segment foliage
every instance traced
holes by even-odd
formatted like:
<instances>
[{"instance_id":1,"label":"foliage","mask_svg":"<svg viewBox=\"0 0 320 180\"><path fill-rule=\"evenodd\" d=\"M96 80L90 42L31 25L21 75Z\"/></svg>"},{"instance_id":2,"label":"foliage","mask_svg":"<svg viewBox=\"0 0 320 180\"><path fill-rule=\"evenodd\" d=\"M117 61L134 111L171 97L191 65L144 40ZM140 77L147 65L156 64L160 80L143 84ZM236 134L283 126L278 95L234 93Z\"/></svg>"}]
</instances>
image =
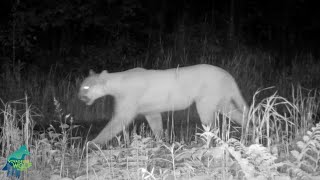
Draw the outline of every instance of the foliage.
<instances>
[{"instance_id":1,"label":"foliage","mask_svg":"<svg viewBox=\"0 0 320 180\"><path fill-rule=\"evenodd\" d=\"M307 131L307 134L303 136L303 140L296 143L297 145L298 150L292 150L291 153L295 159L295 167L297 167L309 173L316 174L320 171L320 123L319 123L314 127L312 127L311 131Z\"/></svg>"},{"instance_id":2,"label":"foliage","mask_svg":"<svg viewBox=\"0 0 320 180\"><path fill-rule=\"evenodd\" d=\"M319 169L319 133L320 125L319 123L304 135L302 140L296 143L297 150L293 150L290 155L293 159L289 161L283 154L281 149L270 152L270 148L262 146L261 144L254 144L247 146L235 139L230 137L230 130L227 130L226 138L221 138L218 130L214 130L209 126L203 126L203 133L195 133L203 141L202 144L197 142L192 145L183 144L176 142L169 145L163 142L156 142L150 137L143 138L142 136L133 133L132 142L130 148L124 148L120 143L119 148L107 150L100 150L102 158L92 153L87 153L87 171L80 171L80 174L87 173L87 177L93 178L102 177L109 179L113 179L116 177L123 177L123 173L127 179L158 179L159 177L165 179L208 179L212 178L229 179L241 178L244 179L276 179L280 176L288 176L284 174L280 174L280 169L285 169L287 174L298 179L310 179L310 175L318 175ZM78 126L73 125L73 117L70 113L66 113L58 99L54 97L53 101L55 109L55 122L58 122L59 126L52 125L43 132L34 136L30 143L32 168L43 170L49 168L51 172L59 169L59 177L68 176L68 168L70 160L73 164L79 156L81 151L79 139L72 131ZM290 102L278 97L274 94L258 103L254 102L256 110L250 113L258 112L262 114L255 118L257 118L258 125L264 123L265 117L261 115L267 115L272 111L276 118L282 116L277 111L277 105L283 104L287 104L286 108L295 109ZM2 112L5 119L11 119L7 122L15 122L12 124L8 123L1 129L5 132L12 131L14 133L19 134L20 130L16 125L17 120L19 116L15 116L14 103L6 103ZM262 128L258 128L257 134L262 137L270 138ZM5 133L1 141L2 143L7 141L8 137ZM283 134L277 132L275 139L281 139ZM304 116L297 116L292 113L288 113L294 118L300 118ZM301 105L299 109L314 107ZM283 142L292 143L289 139L283 139ZM267 118L271 123L277 119ZM212 139L216 146L212 148ZM80 170L82 165L80 161L78 168ZM277 145L275 140L271 145ZM29 111L31 106L26 106ZM19 103L24 103L27 101L22 101ZM314 103L315 101L305 101ZM91 173L94 170L96 174Z\"/></svg>"}]
</instances>

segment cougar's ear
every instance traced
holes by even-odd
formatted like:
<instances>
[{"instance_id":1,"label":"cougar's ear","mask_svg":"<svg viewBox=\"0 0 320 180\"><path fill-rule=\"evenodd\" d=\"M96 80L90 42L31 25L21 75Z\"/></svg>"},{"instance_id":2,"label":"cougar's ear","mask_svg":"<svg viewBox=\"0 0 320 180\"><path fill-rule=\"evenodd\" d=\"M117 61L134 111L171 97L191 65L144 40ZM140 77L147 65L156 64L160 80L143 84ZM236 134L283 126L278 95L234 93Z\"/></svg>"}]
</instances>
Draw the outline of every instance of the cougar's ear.
<instances>
[{"instance_id":1,"label":"cougar's ear","mask_svg":"<svg viewBox=\"0 0 320 180\"><path fill-rule=\"evenodd\" d=\"M96 74L91 68L89 71L89 76L94 75Z\"/></svg>"},{"instance_id":2,"label":"cougar's ear","mask_svg":"<svg viewBox=\"0 0 320 180\"><path fill-rule=\"evenodd\" d=\"M108 71L107 70L103 70L101 73L101 75L108 74Z\"/></svg>"}]
</instances>

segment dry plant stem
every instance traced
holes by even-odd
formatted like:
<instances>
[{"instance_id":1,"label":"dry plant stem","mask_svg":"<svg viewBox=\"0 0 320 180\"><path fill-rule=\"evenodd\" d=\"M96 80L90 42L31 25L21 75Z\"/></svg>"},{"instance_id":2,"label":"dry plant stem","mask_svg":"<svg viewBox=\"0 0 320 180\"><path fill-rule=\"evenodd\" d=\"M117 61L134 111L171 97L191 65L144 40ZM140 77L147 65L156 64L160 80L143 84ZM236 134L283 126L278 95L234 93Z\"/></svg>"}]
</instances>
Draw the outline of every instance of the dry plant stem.
<instances>
[{"instance_id":1,"label":"dry plant stem","mask_svg":"<svg viewBox=\"0 0 320 180\"><path fill-rule=\"evenodd\" d=\"M191 138L189 138L189 130L190 116L190 107L188 107L187 116L187 131L186 138L187 136L186 141L186 142L190 142L191 140Z\"/></svg>"},{"instance_id":2,"label":"dry plant stem","mask_svg":"<svg viewBox=\"0 0 320 180\"><path fill-rule=\"evenodd\" d=\"M227 151L224 149L223 148L224 153L223 154L223 161L222 159L223 165L222 164L223 168L222 175L223 179L227 179L226 176L227 172L226 174L227 165L228 155L229 155Z\"/></svg>"},{"instance_id":3,"label":"dry plant stem","mask_svg":"<svg viewBox=\"0 0 320 180\"><path fill-rule=\"evenodd\" d=\"M174 142L175 141L174 126L174 111L171 112L171 117L172 121L170 122L172 122L171 127L170 136L171 142Z\"/></svg>"},{"instance_id":4,"label":"dry plant stem","mask_svg":"<svg viewBox=\"0 0 320 180\"><path fill-rule=\"evenodd\" d=\"M29 120L30 116L30 109L28 105L28 98L26 92L25 95L25 109L26 107L25 112L26 110L25 114L25 118L24 131L25 136L24 139L25 144L28 149L29 145L29 132L30 118ZM23 178L27 177L26 176L26 173L23 173Z\"/></svg>"},{"instance_id":5,"label":"dry plant stem","mask_svg":"<svg viewBox=\"0 0 320 180\"><path fill-rule=\"evenodd\" d=\"M166 135L166 141L172 142L171 141L169 134L169 131L170 127L169 129L170 125L170 112L167 112L167 127L165 135Z\"/></svg>"},{"instance_id":6,"label":"dry plant stem","mask_svg":"<svg viewBox=\"0 0 320 180\"><path fill-rule=\"evenodd\" d=\"M28 148L29 142L28 144L29 140L28 142L29 138L29 130L30 118L29 120L30 116L30 110L28 104L28 98L26 93L25 95L25 109L26 107L25 112L26 110L25 115L25 117L26 121L25 119L24 131L25 137L24 142L25 140L25 144Z\"/></svg>"},{"instance_id":7,"label":"dry plant stem","mask_svg":"<svg viewBox=\"0 0 320 180\"><path fill-rule=\"evenodd\" d=\"M121 147L121 138L122 136L120 134L119 136L115 136L119 147Z\"/></svg>"}]
</instances>

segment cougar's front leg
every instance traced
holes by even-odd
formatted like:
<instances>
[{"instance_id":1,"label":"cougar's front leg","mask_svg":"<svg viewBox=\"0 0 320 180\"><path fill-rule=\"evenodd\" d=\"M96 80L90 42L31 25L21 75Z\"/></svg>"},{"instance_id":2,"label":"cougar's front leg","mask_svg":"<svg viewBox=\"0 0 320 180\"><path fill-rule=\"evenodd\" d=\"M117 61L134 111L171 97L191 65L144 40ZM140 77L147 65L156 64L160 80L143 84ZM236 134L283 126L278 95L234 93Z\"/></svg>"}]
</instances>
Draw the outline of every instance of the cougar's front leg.
<instances>
[{"instance_id":1,"label":"cougar's front leg","mask_svg":"<svg viewBox=\"0 0 320 180\"><path fill-rule=\"evenodd\" d=\"M121 102L116 105L115 112L113 117L109 123L106 126L93 141L94 143L101 144L101 145L105 144L118 134L125 127L129 125L136 115L136 108L132 103L128 103L128 101L124 101L123 103Z\"/></svg>"}]
</instances>

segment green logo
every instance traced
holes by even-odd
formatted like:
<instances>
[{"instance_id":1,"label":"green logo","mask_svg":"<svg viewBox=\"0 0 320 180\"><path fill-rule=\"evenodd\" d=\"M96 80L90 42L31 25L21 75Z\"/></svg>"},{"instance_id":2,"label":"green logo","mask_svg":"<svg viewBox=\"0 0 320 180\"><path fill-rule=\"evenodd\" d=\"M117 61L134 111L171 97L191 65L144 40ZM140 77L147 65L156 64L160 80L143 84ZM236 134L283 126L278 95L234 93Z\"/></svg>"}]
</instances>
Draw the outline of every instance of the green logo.
<instances>
[{"instance_id":1,"label":"green logo","mask_svg":"<svg viewBox=\"0 0 320 180\"><path fill-rule=\"evenodd\" d=\"M27 148L26 145L22 145L18 150L9 155L8 159L5 166L2 170L7 171L7 176L16 176L14 177L20 178L20 171L24 171L26 170L32 166L32 164L29 160L25 160L25 156L28 155L30 155L30 153Z\"/></svg>"}]
</instances>

